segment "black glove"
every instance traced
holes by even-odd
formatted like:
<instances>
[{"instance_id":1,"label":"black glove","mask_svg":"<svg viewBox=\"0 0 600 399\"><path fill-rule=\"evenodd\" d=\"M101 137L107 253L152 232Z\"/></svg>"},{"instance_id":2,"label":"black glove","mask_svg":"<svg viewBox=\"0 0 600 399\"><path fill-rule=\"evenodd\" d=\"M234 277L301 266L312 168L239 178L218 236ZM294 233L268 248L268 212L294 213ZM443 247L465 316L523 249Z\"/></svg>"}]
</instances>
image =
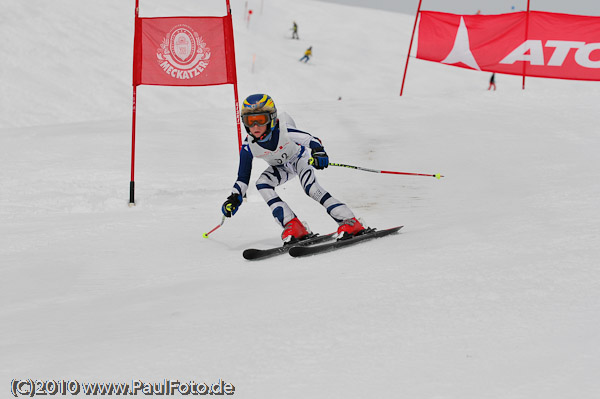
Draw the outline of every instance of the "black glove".
<instances>
[{"instance_id":1,"label":"black glove","mask_svg":"<svg viewBox=\"0 0 600 399\"><path fill-rule=\"evenodd\" d=\"M312 148L312 155L311 164L317 169L322 169L327 168L329 164L329 160L328 156L323 147Z\"/></svg>"},{"instance_id":2,"label":"black glove","mask_svg":"<svg viewBox=\"0 0 600 399\"><path fill-rule=\"evenodd\" d=\"M243 200L242 195L236 193L232 193L222 205L222 213L227 217L232 217L237 211Z\"/></svg>"}]
</instances>

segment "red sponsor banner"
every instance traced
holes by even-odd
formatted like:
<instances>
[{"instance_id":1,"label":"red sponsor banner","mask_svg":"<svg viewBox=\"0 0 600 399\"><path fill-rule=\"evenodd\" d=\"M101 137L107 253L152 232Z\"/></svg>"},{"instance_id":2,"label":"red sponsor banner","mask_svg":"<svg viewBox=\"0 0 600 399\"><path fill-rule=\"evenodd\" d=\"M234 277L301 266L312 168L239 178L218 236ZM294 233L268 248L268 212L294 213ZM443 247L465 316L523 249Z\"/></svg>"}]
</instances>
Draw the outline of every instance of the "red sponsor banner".
<instances>
[{"instance_id":1,"label":"red sponsor banner","mask_svg":"<svg viewBox=\"0 0 600 399\"><path fill-rule=\"evenodd\" d=\"M491 72L538 77L596 81L600 80L600 17L583 16L534 11L495 15L460 15L429 11L422 11L419 27L417 58L460 67Z\"/></svg>"},{"instance_id":2,"label":"red sponsor banner","mask_svg":"<svg viewBox=\"0 0 600 399\"><path fill-rule=\"evenodd\" d=\"M202 86L235 83L235 67L232 26L228 17L161 17L159 18L137 18L135 31L133 81L134 86L141 85L186 86Z\"/></svg>"},{"instance_id":3,"label":"red sponsor banner","mask_svg":"<svg viewBox=\"0 0 600 399\"><path fill-rule=\"evenodd\" d=\"M139 0L135 0L135 24L133 66L132 138L130 195L129 206L135 205L135 149L136 139L137 85L184 86L199 86L233 84L238 138L238 152L242 145L236 72L233 30L230 4L229 0L225 1L227 15L223 17L173 17L139 18Z\"/></svg>"}]
</instances>

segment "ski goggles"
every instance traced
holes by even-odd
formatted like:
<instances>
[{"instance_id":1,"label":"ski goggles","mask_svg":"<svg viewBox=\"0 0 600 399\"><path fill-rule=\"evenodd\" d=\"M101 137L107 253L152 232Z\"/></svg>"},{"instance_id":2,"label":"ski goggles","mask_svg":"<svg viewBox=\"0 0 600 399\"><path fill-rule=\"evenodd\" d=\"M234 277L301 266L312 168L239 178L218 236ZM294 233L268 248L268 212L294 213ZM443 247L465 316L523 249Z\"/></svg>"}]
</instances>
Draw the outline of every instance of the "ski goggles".
<instances>
[{"instance_id":1,"label":"ski goggles","mask_svg":"<svg viewBox=\"0 0 600 399\"><path fill-rule=\"evenodd\" d=\"M264 126L268 124L272 119L270 113L258 113L256 114L246 114L242 116L242 120L245 126L250 127L254 125Z\"/></svg>"}]
</instances>

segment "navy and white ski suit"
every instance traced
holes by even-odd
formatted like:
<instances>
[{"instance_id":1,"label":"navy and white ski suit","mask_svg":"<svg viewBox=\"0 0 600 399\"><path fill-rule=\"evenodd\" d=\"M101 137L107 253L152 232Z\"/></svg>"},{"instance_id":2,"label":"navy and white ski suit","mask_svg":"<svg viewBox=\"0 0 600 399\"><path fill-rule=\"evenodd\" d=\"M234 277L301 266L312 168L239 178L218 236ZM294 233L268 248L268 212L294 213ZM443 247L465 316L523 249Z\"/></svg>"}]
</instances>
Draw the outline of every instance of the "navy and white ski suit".
<instances>
[{"instance_id":1,"label":"navy and white ski suit","mask_svg":"<svg viewBox=\"0 0 600 399\"><path fill-rule=\"evenodd\" d=\"M355 218L349 207L332 196L317 181L314 167L308 163L311 156L311 149L322 147L321 141L308 133L297 129L293 120L288 114L282 113L273 131L264 140L256 141L250 135L246 137L240 152L240 160L237 179L231 192L244 196L248 188L254 158L263 158L270 166L261 174L256 183L257 189L269 207L275 220L283 227L288 222L296 216L287 203L280 198L276 192L275 188L298 175L305 193L324 207L329 215L339 224L346 219Z\"/></svg>"}]
</instances>

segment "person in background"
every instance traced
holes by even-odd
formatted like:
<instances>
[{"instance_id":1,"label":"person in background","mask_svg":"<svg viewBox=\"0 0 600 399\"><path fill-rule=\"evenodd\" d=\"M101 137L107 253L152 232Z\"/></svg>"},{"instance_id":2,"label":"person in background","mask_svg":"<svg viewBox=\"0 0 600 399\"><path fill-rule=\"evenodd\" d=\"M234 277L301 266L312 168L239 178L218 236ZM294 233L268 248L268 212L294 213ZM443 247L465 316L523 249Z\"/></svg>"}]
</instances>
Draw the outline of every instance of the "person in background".
<instances>
[{"instance_id":1,"label":"person in background","mask_svg":"<svg viewBox=\"0 0 600 399\"><path fill-rule=\"evenodd\" d=\"M304 56L298 61L304 61L305 63L309 60L311 55L312 55L312 46L311 46L305 51Z\"/></svg>"},{"instance_id":2,"label":"person in background","mask_svg":"<svg viewBox=\"0 0 600 399\"><path fill-rule=\"evenodd\" d=\"M298 26L296 22L294 20L292 29L292 39L299 39L298 32Z\"/></svg>"},{"instance_id":3,"label":"person in background","mask_svg":"<svg viewBox=\"0 0 600 399\"><path fill-rule=\"evenodd\" d=\"M488 90L488 91L493 88L494 92L496 90L495 77L495 73L493 73L490 79Z\"/></svg>"},{"instance_id":4,"label":"person in background","mask_svg":"<svg viewBox=\"0 0 600 399\"><path fill-rule=\"evenodd\" d=\"M248 134L241 149L237 179L228 198L223 204L221 209L225 217L232 217L240 207L249 185L254 158L261 158L269 164L256 181L256 187L271 211L273 218L283 229L281 237L284 244L295 243L310 236L310 231L298 218L287 203L280 198L275 188L298 176L304 192L323 207L330 217L338 224L337 235L338 240L348 239L367 231L346 204L335 198L317 182L315 170L328 167L329 159L321 140L304 131L297 129L294 121L286 112L278 116L276 107L271 97L265 94L252 94L244 100L241 113L243 123Z\"/></svg>"}]
</instances>

